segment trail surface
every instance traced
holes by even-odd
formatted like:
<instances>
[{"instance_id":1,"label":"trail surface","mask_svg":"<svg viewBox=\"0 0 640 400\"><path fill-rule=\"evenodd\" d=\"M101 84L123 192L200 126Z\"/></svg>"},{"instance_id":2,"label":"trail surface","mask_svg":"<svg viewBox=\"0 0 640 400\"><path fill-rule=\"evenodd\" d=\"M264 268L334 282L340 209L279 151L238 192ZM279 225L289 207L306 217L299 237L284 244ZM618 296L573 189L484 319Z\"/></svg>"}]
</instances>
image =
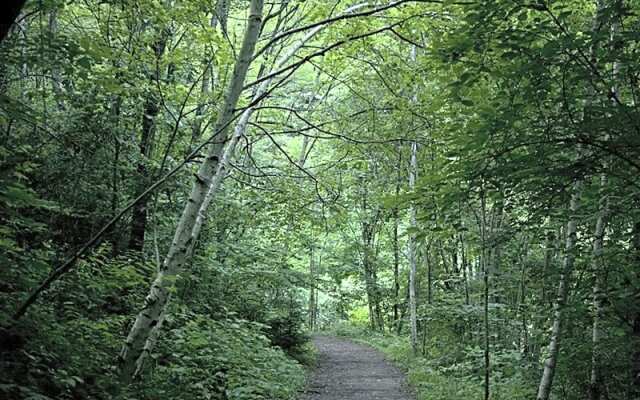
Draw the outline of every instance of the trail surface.
<instances>
[{"instance_id":1,"label":"trail surface","mask_svg":"<svg viewBox=\"0 0 640 400\"><path fill-rule=\"evenodd\" d=\"M413 400L406 387L403 373L387 361L381 353L374 349L345 339L327 336L316 336L313 341L319 352L318 364L311 377L305 393L300 400Z\"/></svg>"}]
</instances>

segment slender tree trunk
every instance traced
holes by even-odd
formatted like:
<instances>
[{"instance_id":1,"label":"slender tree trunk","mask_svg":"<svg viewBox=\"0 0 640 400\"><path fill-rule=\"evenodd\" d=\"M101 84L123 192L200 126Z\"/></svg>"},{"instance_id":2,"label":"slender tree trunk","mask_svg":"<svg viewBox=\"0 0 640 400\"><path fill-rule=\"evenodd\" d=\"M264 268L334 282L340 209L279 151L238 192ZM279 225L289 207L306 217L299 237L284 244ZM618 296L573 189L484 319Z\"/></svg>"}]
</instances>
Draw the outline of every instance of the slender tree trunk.
<instances>
[{"instance_id":1,"label":"slender tree trunk","mask_svg":"<svg viewBox=\"0 0 640 400\"><path fill-rule=\"evenodd\" d=\"M470 305L469 290L469 282L467 268L468 270L468 261L465 246L464 238L463 234L460 234L461 254L462 269L464 285L465 301L465 305Z\"/></svg>"},{"instance_id":2,"label":"slender tree trunk","mask_svg":"<svg viewBox=\"0 0 640 400\"><path fill-rule=\"evenodd\" d=\"M489 271L491 270L490 261L492 251L487 249L488 240L486 211L486 194L483 187L481 194L481 217L480 226L482 250L482 262L481 266L482 270L483 286L483 329L484 333L483 338L484 377L484 400L489 400L490 396L490 339L489 310L488 306L489 302Z\"/></svg>"},{"instance_id":3,"label":"slender tree trunk","mask_svg":"<svg viewBox=\"0 0 640 400\"><path fill-rule=\"evenodd\" d=\"M110 102L110 126L115 127L113 134L114 146L113 151L114 151L112 167L111 186L111 218L114 218L118 212L120 196L119 191L120 160L121 144L119 137L120 133L120 129L121 97L119 96L113 96ZM109 239L112 244L112 253L114 256L120 253L120 236L117 231L115 224L109 231Z\"/></svg>"},{"instance_id":4,"label":"slender tree trunk","mask_svg":"<svg viewBox=\"0 0 640 400\"><path fill-rule=\"evenodd\" d=\"M399 225L399 213L397 207L394 211L393 242L393 254L394 258L393 277L393 320L395 329L397 330L400 320L399 306L400 300L400 291L399 260L400 260L398 231Z\"/></svg>"},{"instance_id":5,"label":"slender tree trunk","mask_svg":"<svg viewBox=\"0 0 640 400\"><path fill-rule=\"evenodd\" d=\"M375 264L372 269L373 280L374 286L373 285L375 295L374 300L374 306L376 326L377 330L384 333L384 319L381 302L381 293L378 281L377 273Z\"/></svg>"},{"instance_id":6,"label":"slender tree trunk","mask_svg":"<svg viewBox=\"0 0 640 400\"><path fill-rule=\"evenodd\" d=\"M483 263L484 268L483 275L483 294L484 302L483 309L484 331L484 399L489 400L490 396L490 343L489 339L490 335L489 328L489 312L488 308L489 294L489 277L487 265Z\"/></svg>"},{"instance_id":7,"label":"slender tree trunk","mask_svg":"<svg viewBox=\"0 0 640 400\"><path fill-rule=\"evenodd\" d=\"M402 307L400 311L400 320L403 321L408 311L408 308L410 293L409 289L410 285L410 276L407 276L406 291L405 290L404 302L402 303ZM398 330L398 335L400 335L402 330L402 324L400 324Z\"/></svg>"},{"instance_id":8,"label":"slender tree trunk","mask_svg":"<svg viewBox=\"0 0 640 400\"><path fill-rule=\"evenodd\" d=\"M416 292L417 257L417 242L415 230L417 229L416 209L416 205L412 203L410 214L410 222L412 230L409 239L409 256L410 268L409 291L410 328L411 330L411 344L414 356L417 355L418 350L417 343L417 315ZM409 185L411 191L415 190L417 170L417 144L414 140L411 145L411 157L409 175Z\"/></svg>"},{"instance_id":9,"label":"slender tree trunk","mask_svg":"<svg viewBox=\"0 0 640 400\"><path fill-rule=\"evenodd\" d=\"M521 319L521 329L522 345L520 346L522 354L524 359L528 358L529 354L529 329L527 323L526 291L526 270L525 265L526 251L521 260L520 294L518 309L520 313Z\"/></svg>"},{"instance_id":10,"label":"slender tree trunk","mask_svg":"<svg viewBox=\"0 0 640 400\"><path fill-rule=\"evenodd\" d=\"M429 254L430 248L430 244L425 242L424 247L423 255L427 270L427 297L426 301L429 306L431 306L433 297L432 292L432 264L431 259ZM427 341L427 337L429 324L427 319L424 319L422 323L422 348L421 353L423 356L426 355Z\"/></svg>"},{"instance_id":11,"label":"slender tree trunk","mask_svg":"<svg viewBox=\"0 0 640 400\"><path fill-rule=\"evenodd\" d=\"M603 334L601 325L604 311L604 281L603 277L605 270L603 255L604 242L606 226L608 221L608 197L606 194L607 177L603 173L600 179L600 185L602 193L600 200L599 210L594 233L592 269L593 269L593 315L592 338L592 358L590 382L589 395L589 400L600 400L602 387L601 356L602 352L601 341Z\"/></svg>"},{"instance_id":12,"label":"slender tree trunk","mask_svg":"<svg viewBox=\"0 0 640 400\"><path fill-rule=\"evenodd\" d=\"M371 260L371 246L373 231L373 224L364 221L362 228L362 235L363 249L362 258L368 306L369 311L370 323L372 330L377 329L379 325L378 316L376 305L376 288L375 290L376 283L374 277L373 266Z\"/></svg>"},{"instance_id":13,"label":"slender tree trunk","mask_svg":"<svg viewBox=\"0 0 640 400\"><path fill-rule=\"evenodd\" d=\"M399 228L399 208L394 206L393 213L394 222L393 229L393 244L394 266L394 292L393 315L395 330L399 335L399 327L401 323L399 306L400 300L400 280L399 271L400 257L398 232ZM402 153L399 148L397 148L398 153L397 176L396 178L395 193L397 199L400 192L400 186L402 157Z\"/></svg>"},{"instance_id":14,"label":"slender tree trunk","mask_svg":"<svg viewBox=\"0 0 640 400\"><path fill-rule=\"evenodd\" d=\"M563 269L558 287L557 299L554 305L554 317L549 347L548 351L549 355L546 361L538 390L537 400L548 400L549 398L559 351L559 345L563 315L563 309L567 302L569 281L573 269L574 259L574 251L577 239L576 226L576 213L579 207L579 198L582 186L582 182L579 178L574 184L570 205L570 218L567 224L565 252ZM605 0L596 0L596 14L592 23L593 41L590 46L589 52L592 65L598 67L598 62L596 56L601 40L599 33L603 26L604 18ZM591 105L597 96L593 87L588 86L587 90L589 94L587 101L587 106ZM587 119L591 117L587 114L582 118Z\"/></svg>"},{"instance_id":15,"label":"slender tree trunk","mask_svg":"<svg viewBox=\"0 0 640 400\"><path fill-rule=\"evenodd\" d=\"M154 95L149 95L146 100L144 105L141 135L139 145L139 160L137 164L137 193L138 195L144 191L148 185L149 181L149 175L148 166L151 155L155 132L155 118L159 111L157 100ZM148 196L135 205L132 210L131 229L128 248L134 251L143 251L147 222L147 216Z\"/></svg>"},{"instance_id":16,"label":"slender tree trunk","mask_svg":"<svg viewBox=\"0 0 640 400\"><path fill-rule=\"evenodd\" d=\"M149 90L146 96L143 109L141 133L139 145L139 159L137 165L137 190L136 197L145 191L149 183L149 165L155 138L155 119L158 114L160 109L159 102L159 97L155 92L155 88ZM149 195L134 205L132 212L131 227L128 248L134 251L142 251L144 247L144 243L147 224ZM160 64L159 62L165 51L167 42L169 38L169 29L160 30L158 39L152 45L156 61L156 66ZM150 85L155 86L159 80L161 73L157 66L155 72L150 78Z\"/></svg>"},{"instance_id":17,"label":"slender tree trunk","mask_svg":"<svg viewBox=\"0 0 640 400\"><path fill-rule=\"evenodd\" d=\"M427 268L427 304L431 304L433 300L433 261L431 258L430 253L431 243L425 243L424 255L425 261Z\"/></svg>"},{"instance_id":18,"label":"slender tree trunk","mask_svg":"<svg viewBox=\"0 0 640 400\"><path fill-rule=\"evenodd\" d=\"M563 312L567 301L570 276L573 270L575 256L574 254L577 238L577 221L576 221L582 182L579 180L574 183L571 197L569 210L570 214L566 229L566 235L565 252L563 260L563 265L557 291L557 298L554 304L554 314L550 340L548 348L548 357L545 361L543 373L539 385L537 395L537 400L548 400L550 393L558 357L561 333L561 328L564 316Z\"/></svg>"},{"instance_id":19,"label":"slender tree trunk","mask_svg":"<svg viewBox=\"0 0 640 400\"><path fill-rule=\"evenodd\" d=\"M555 245L556 239L553 231L548 231L546 235L545 242L545 251L543 268L542 273L541 297L544 302L548 298L547 293L547 276L551 267L551 264L556 250Z\"/></svg>"},{"instance_id":20,"label":"slender tree trunk","mask_svg":"<svg viewBox=\"0 0 640 400\"><path fill-rule=\"evenodd\" d=\"M315 278L314 251L314 247L311 245L310 252L309 271L310 275L311 283L309 295L309 327L310 331L314 331L316 326L316 301Z\"/></svg>"},{"instance_id":21,"label":"slender tree trunk","mask_svg":"<svg viewBox=\"0 0 640 400\"><path fill-rule=\"evenodd\" d=\"M516 257L517 263L520 267L519 287L513 302L513 307L516 317L519 317L520 327L518 334L518 349L520 350L522 359L525 360L529 358L529 345L528 310L526 303L526 282L527 260L529 249L528 237L525 235L522 239L522 243L518 248Z\"/></svg>"},{"instance_id":22,"label":"slender tree trunk","mask_svg":"<svg viewBox=\"0 0 640 400\"><path fill-rule=\"evenodd\" d=\"M192 239L193 229L201 206L204 201L217 168L228 133L233 114L242 90L249 65L252 59L262 23L263 0L252 0L246 29L243 42L225 98L224 103L215 125L215 142L210 145L208 153L197 172L191 193L183 211L167 255L152 285L142 310L138 315L130 331L119 358L121 380L127 384L132 379L136 368L151 350L144 348L153 327L159 323L167 305L168 300L178 274L187 261L187 256Z\"/></svg>"}]
</instances>

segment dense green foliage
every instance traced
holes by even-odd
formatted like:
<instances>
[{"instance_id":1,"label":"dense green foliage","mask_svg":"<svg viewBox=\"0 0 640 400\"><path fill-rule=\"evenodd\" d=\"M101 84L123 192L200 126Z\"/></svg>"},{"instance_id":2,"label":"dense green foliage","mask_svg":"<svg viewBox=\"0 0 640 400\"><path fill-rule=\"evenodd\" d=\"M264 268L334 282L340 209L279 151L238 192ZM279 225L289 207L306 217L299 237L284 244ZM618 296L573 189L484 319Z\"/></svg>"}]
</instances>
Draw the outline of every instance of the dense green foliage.
<instances>
[{"instance_id":1,"label":"dense green foliage","mask_svg":"<svg viewBox=\"0 0 640 400\"><path fill-rule=\"evenodd\" d=\"M640 395L640 137L639 89L640 3L627 0L495 0L374 2L286 0L265 3L255 52L241 58L259 0L154 0L88 1L28 0L0 48L0 397L14 399L294 399L304 384L303 364L311 364L309 332L326 328L376 344L404 366L422 399L637 399ZM134 357L136 373L124 375L132 332L142 332L144 350ZM193 194L203 187L211 193L211 205ZM247 77L235 82L243 62L250 62ZM237 104L228 104L235 86L243 89ZM230 107L234 120L216 129ZM198 168L210 162L215 166L208 178ZM153 305L162 304L159 317L149 317ZM171 254L184 254L185 263L172 261ZM184 211L196 203L198 215ZM187 231L186 245L177 239Z\"/></svg>"}]
</instances>

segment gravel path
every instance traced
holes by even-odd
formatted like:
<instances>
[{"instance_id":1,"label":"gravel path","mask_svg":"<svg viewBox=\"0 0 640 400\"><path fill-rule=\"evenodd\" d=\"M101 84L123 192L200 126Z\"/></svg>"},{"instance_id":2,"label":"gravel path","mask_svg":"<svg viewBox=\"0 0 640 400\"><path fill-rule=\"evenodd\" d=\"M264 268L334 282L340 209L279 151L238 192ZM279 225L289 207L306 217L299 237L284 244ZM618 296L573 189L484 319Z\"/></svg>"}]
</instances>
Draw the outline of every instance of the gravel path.
<instances>
[{"instance_id":1,"label":"gravel path","mask_svg":"<svg viewBox=\"0 0 640 400\"><path fill-rule=\"evenodd\" d=\"M387 361L381 353L370 347L352 342L345 339L326 336L316 336L313 341L319 352L317 368L314 370L306 391L301 400L413 400L406 388L403 373Z\"/></svg>"}]
</instances>

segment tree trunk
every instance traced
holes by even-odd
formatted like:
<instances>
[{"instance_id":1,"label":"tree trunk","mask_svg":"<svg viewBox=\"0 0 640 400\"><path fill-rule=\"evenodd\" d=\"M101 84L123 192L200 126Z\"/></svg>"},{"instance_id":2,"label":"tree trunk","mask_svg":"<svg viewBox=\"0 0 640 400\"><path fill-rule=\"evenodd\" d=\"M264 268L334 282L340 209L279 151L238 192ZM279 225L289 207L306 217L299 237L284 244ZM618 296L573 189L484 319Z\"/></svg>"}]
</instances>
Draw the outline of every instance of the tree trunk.
<instances>
[{"instance_id":1,"label":"tree trunk","mask_svg":"<svg viewBox=\"0 0 640 400\"><path fill-rule=\"evenodd\" d=\"M362 227L362 242L363 246L362 251L362 259L369 314L371 329L375 330L379 327L378 316L376 305L377 301L376 296L376 283L374 277L373 266L371 260L371 246L374 227L373 228L373 223L363 222Z\"/></svg>"},{"instance_id":2,"label":"tree trunk","mask_svg":"<svg viewBox=\"0 0 640 400\"><path fill-rule=\"evenodd\" d=\"M431 304L433 300L433 264L432 260L430 256L430 251L431 243L425 243L424 253L423 253L425 261L427 268L427 304Z\"/></svg>"},{"instance_id":3,"label":"tree trunk","mask_svg":"<svg viewBox=\"0 0 640 400\"><path fill-rule=\"evenodd\" d=\"M554 304L554 314L550 342L548 348L549 355L545 362L543 373L539 385L537 395L537 400L548 400L550 393L558 357L562 323L563 319L563 312L567 301L570 276L573 270L575 256L574 254L577 238L577 221L576 221L582 182L579 180L574 183L571 197L569 210L570 214L566 229L566 233L565 252L563 260L563 265L557 291L557 298Z\"/></svg>"},{"instance_id":4,"label":"tree trunk","mask_svg":"<svg viewBox=\"0 0 640 400\"><path fill-rule=\"evenodd\" d=\"M553 231L547 231L545 241L545 246L544 261L542 273L541 298L544 302L548 298L547 293L547 276L551 267L552 261L554 257L556 248L555 247L556 238Z\"/></svg>"},{"instance_id":5,"label":"tree trunk","mask_svg":"<svg viewBox=\"0 0 640 400\"><path fill-rule=\"evenodd\" d=\"M242 90L249 65L252 59L262 23L263 0L252 0L246 29L242 45L225 98L224 103L215 125L215 141L209 146L209 150L196 175L192 190L177 227L169 250L161 268L158 272L143 306L132 327L119 357L120 377L124 383L130 382L136 369L136 365L150 352L145 346L153 327L159 323L167 305L168 300L178 274L186 262L194 227L200 208L204 201L217 168L228 133L233 114Z\"/></svg>"},{"instance_id":6,"label":"tree trunk","mask_svg":"<svg viewBox=\"0 0 640 400\"><path fill-rule=\"evenodd\" d=\"M417 315L416 292L417 257L416 251L417 245L416 234L415 230L417 229L416 206L414 202L411 207L410 216L410 222L412 231L409 237L409 260L410 264L409 293L409 306L410 318L411 340L411 344L414 356L417 355L418 350L417 337ZM409 188L413 191L415 190L417 170L417 142L413 141L411 145L411 155L409 175Z\"/></svg>"},{"instance_id":7,"label":"tree trunk","mask_svg":"<svg viewBox=\"0 0 640 400\"><path fill-rule=\"evenodd\" d=\"M401 323L399 306L400 300L400 282L399 269L400 261L399 238L398 234L400 217L399 219L399 209L396 205L393 210L393 217L394 221L393 232L393 246L394 268L393 272L394 280L393 319L396 332L399 334L399 327ZM396 200L399 196L400 190L402 155L400 148L396 145L396 149L398 152L398 157L397 172L395 190Z\"/></svg>"},{"instance_id":8,"label":"tree trunk","mask_svg":"<svg viewBox=\"0 0 640 400\"><path fill-rule=\"evenodd\" d=\"M593 276L593 314L592 337L592 358L589 395L589 400L600 400L602 387L601 358L602 350L601 345L601 341L603 334L601 324L604 311L604 281L603 276L605 272L605 268L603 256L603 245L606 227L608 220L608 197L606 194L607 177L603 173L600 179L600 185L602 193L600 200L598 216L595 228L593 246L593 258L592 262Z\"/></svg>"},{"instance_id":9,"label":"tree trunk","mask_svg":"<svg viewBox=\"0 0 640 400\"><path fill-rule=\"evenodd\" d=\"M465 305L470 305L469 290L469 284L468 271L467 273L468 267L468 261L465 246L464 237L462 233L458 236L460 237L461 251L461 256L462 268L464 288L465 298Z\"/></svg>"},{"instance_id":10,"label":"tree trunk","mask_svg":"<svg viewBox=\"0 0 640 400\"><path fill-rule=\"evenodd\" d=\"M537 400L548 400L550 393L559 351L559 345L563 315L563 309L567 302L569 282L574 262L574 251L577 239L576 224L576 214L579 207L579 198L583 181L579 179L574 184L570 205L570 217L566 229L566 240L563 270L561 275L557 293L557 299L554 305L554 317L549 348L549 355L546 361L538 390ZM592 23L592 31L594 39L590 46L589 52L592 65L597 68L597 61L596 56L601 40L599 33L603 26L604 16L605 0L596 0L596 14ZM589 95L585 109L590 107L597 95L591 85L587 89ZM585 115L584 119L588 119L590 115Z\"/></svg>"},{"instance_id":11,"label":"tree trunk","mask_svg":"<svg viewBox=\"0 0 640 400\"><path fill-rule=\"evenodd\" d=\"M308 307L309 313L309 327L310 331L314 332L316 325L316 303L315 276L314 253L314 249L311 245L310 252L309 271L310 275L311 283L309 295L309 303Z\"/></svg>"},{"instance_id":12,"label":"tree trunk","mask_svg":"<svg viewBox=\"0 0 640 400\"><path fill-rule=\"evenodd\" d=\"M143 109L141 133L139 145L139 159L137 165L137 188L136 197L143 193L146 189L149 183L149 172L148 167L152 152L155 135L155 119L159 112L159 97L155 92L155 88L149 90L146 96ZM144 246L144 242L147 224L147 220L149 196L147 196L133 206L132 212L131 227L128 249L135 251L142 251ZM160 78L160 72L157 66L160 65L160 59L164 54L167 42L169 38L169 32L166 28L159 31L159 36L152 46L156 60L156 69L154 74L149 77L150 85L155 86Z\"/></svg>"},{"instance_id":13,"label":"tree trunk","mask_svg":"<svg viewBox=\"0 0 640 400\"><path fill-rule=\"evenodd\" d=\"M481 220L479 221L480 227L482 250L481 267L483 282L483 340L484 378L484 400L489 400L490 396L490 337L489 310L488 306L489 300L489 283L490 259L492 252L491 250L487 251L488 237L487 231L486 202L486 193L482 187L481 198Z\"/></svg>"},{"instance_id":14,"label":"tree trunk","mask_svg":"<svg viewBox=\"0 0 640 400\"><path fill-rule=\"evenodd\" d=\"M141 135L139 145L139 160L137 164L137 195L141 194L146 188L149 182L149 175L148 166L151 155L155 132L155 118L159 111L156 97L150 94L145 101L143 115ZM136 204L132 210L131 230L128 246L129 250L138 251L143 251L147 220L147 214L148 196Z\"/></svg>"}]
</instances>

